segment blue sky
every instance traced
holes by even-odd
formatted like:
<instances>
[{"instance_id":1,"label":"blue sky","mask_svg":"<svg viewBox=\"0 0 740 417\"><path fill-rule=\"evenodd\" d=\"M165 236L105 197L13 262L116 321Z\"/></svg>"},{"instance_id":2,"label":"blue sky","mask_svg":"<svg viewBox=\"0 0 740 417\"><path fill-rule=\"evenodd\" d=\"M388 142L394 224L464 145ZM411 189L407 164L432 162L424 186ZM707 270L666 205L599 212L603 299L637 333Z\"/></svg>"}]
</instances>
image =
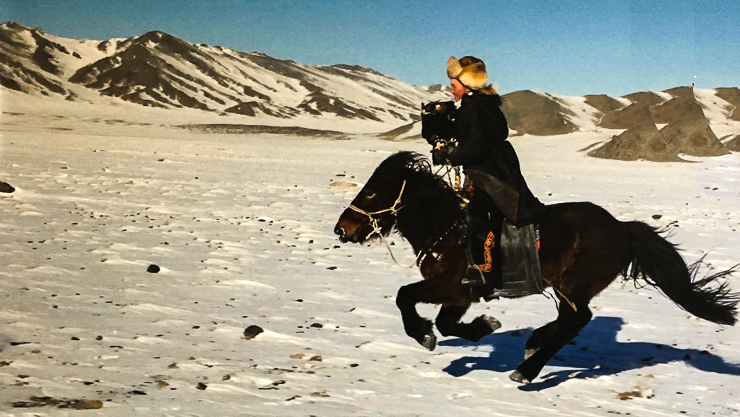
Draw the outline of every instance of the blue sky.
<instances>
[{"instance_id":1,"label":"blue sky","mask_svg":"<svg viewBox=\"0 0 740 417\"><path fill-rule=\"evenodd\" d=\"M449 56L475 55L487 62L490 78L505 92L528 89L568 95L602 94L618 96L640 91L658 91L693 83L700 88L740 86L740 49L737 25L740 20L740 0L592 0L446 1L262 0L172 1L150 0L104 1L60 0L0 0L0 21L15 21L63 37L100 40L141 35L152 30L160 30L192 42L230 47L244 52L261 51L275 57L316 65L343 64L362 65L415 84L448 83L444 67Z\"/></svg>"}]
</instances>

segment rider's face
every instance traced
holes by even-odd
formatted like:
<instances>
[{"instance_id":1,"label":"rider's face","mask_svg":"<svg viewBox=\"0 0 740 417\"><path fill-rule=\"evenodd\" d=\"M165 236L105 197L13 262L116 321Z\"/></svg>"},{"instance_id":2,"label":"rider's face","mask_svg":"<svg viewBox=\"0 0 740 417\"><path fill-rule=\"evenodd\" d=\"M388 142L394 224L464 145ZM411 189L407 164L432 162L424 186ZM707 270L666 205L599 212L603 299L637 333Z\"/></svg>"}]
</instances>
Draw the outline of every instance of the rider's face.
<instances>
[{"instance_id":1,"label":"rider's face","mask_svg":"<svg viewBox=\"0 0 740 417\"><path fill-rule=\"evenodd\" d=\"M455 102L456 102L460 101L463 95L469 91L469 89L464 86L456 79L452 79L451 82L451 92L453 96Z\"/></svg>"}]
</instances>

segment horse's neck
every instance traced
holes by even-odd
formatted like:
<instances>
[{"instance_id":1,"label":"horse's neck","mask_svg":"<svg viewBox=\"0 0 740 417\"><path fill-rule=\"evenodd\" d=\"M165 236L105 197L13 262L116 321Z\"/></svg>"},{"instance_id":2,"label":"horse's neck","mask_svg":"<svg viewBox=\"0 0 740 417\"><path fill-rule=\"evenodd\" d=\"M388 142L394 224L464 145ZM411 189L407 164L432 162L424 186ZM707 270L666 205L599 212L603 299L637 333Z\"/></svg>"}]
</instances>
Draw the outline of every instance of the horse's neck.
<instances>
[{"instance_id":1,"label":"horse's neck","mask_svg":"<svg viewBox=\"0 0 740 417\"><path fill-rule=\"evenodd\" d=\"M457 205L457 201L444 201L430 201L426 203L418 201L415 205L407 207L411 210L404 212L399 210L397 226L399 232L412 246L416 253L424 249L449 233L455 227L459 224L462 217L461 212L456 212ZM413 200L413 194L409 196Z\"/></svg>"}]
</instances>

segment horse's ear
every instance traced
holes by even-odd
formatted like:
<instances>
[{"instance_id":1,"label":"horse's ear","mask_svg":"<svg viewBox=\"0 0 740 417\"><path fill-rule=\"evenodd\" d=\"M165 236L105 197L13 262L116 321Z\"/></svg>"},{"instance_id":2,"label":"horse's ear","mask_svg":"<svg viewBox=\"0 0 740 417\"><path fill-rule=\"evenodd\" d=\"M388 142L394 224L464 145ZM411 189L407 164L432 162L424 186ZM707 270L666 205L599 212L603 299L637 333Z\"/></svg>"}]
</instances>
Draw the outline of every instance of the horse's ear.
<instances>
[{"instance_id":1,"label":"horse's ear","mask_svg":"<svg viewBox=\"0 0 740 417\"><path fill-rule=\"evenodd\" d=\"M425 103L423 102L421 102L421 107L419 108L423 109L425 107Z\"/></svg>"}]
</instances>

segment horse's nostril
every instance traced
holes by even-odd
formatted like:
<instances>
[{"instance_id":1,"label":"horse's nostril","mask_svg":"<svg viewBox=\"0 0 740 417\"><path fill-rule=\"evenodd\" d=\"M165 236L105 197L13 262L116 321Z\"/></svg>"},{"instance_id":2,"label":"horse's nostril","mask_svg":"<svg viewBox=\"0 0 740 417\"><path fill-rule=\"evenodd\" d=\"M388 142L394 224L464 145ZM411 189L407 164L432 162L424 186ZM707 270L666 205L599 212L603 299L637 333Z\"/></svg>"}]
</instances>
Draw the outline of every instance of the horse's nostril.
<instances>
[{"instance_id":1,"label":"horse's nostril","mask_svg":"<svg viewBox=\"0 0 740 417\"><path fill-rule=\"evenodd\" d=\"M342 227L336 227L334 231L336 232L334 233L342 237L346 236L346 230Z\"/></svg>"}]
</instances>

